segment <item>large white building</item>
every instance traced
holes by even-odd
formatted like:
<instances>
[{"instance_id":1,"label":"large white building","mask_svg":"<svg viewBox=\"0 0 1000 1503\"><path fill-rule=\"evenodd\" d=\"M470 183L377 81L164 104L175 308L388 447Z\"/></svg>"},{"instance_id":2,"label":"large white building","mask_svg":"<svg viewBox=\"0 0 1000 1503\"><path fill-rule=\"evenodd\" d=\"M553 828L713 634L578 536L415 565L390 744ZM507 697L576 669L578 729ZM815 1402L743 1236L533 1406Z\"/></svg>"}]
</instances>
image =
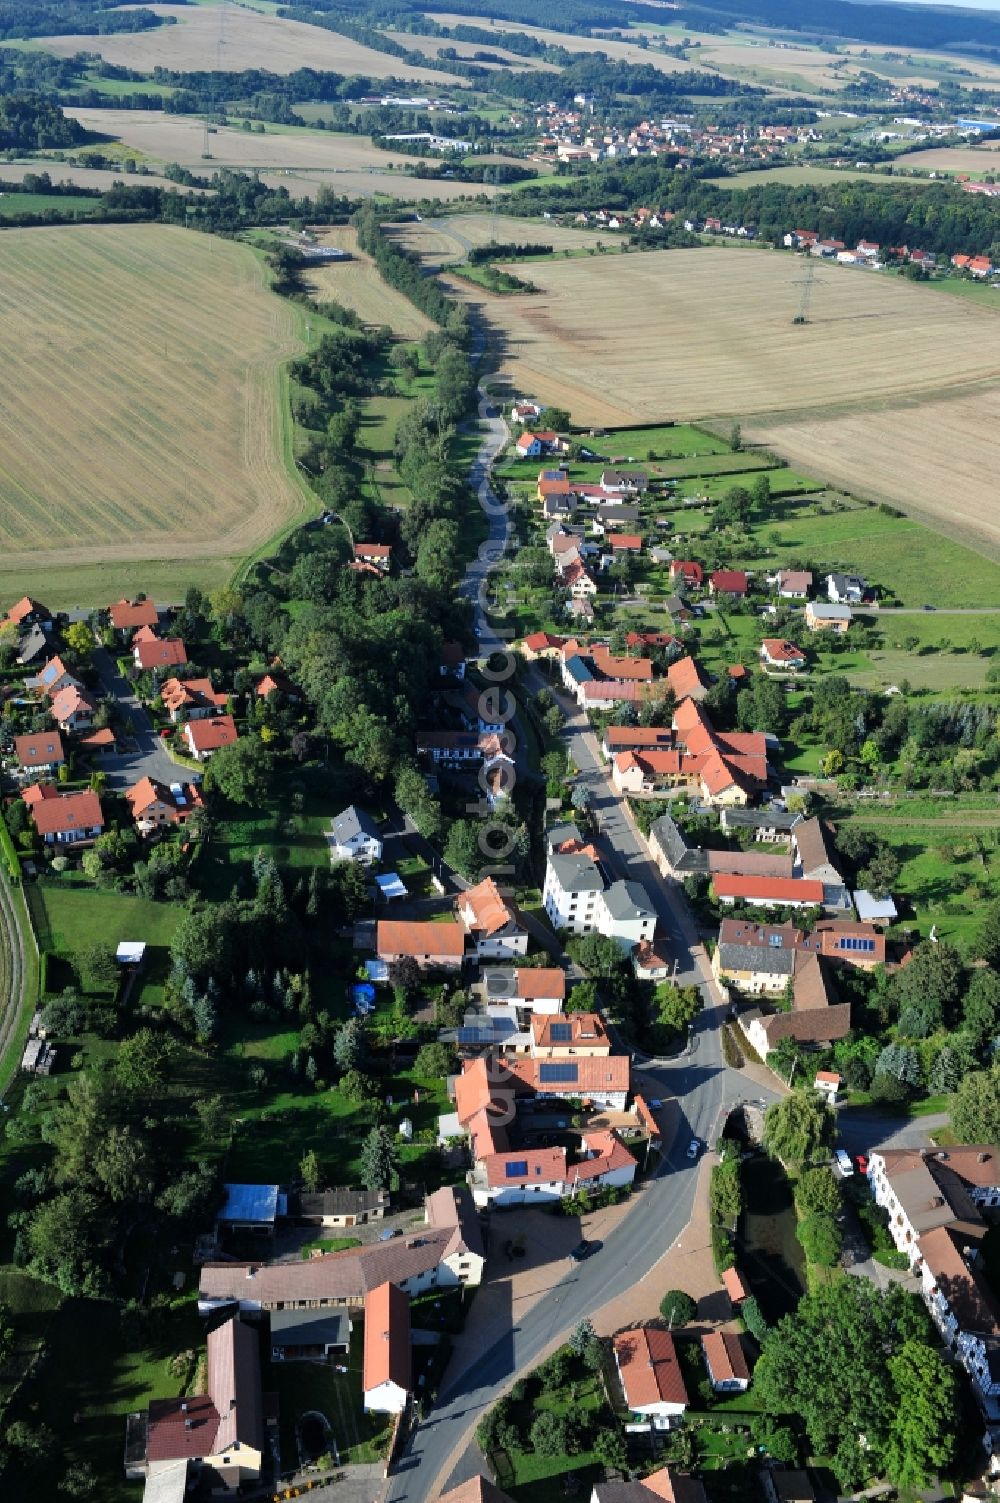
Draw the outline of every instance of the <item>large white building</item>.
<instances>
[{"instance_id":1,"label":"large white building","mask_svg":"<svg viewBox=\"0 0 1000 1503\"><path fill-rule=\"evenodd\" d=\"M984 1275L982 1246L987 1228L981 1211L1000 1207L1000 1152L996 1145L969 1145L940 1150L879 1148L870 1157L868 1176L875 1202L889 1213L889 1233L920 1279L924 1301L947 1346L966 1370L980 1399L995 1415L1000 1392L1000 1305Z\"/></svg>"},{"instance_id":2,"label":"large white building","mask_svg":"<svg viewBox=\"0 0 1000 1503\"><path fill-rule=\"evenodd\" d=\"M638 944L652 940L656 927L656 914L645 888L639 882L619 880L607 886L599 866L588 850L575 851L551 852L548 857L543 892L543 901L547 915L556 929L567 929L576 934L597 933L614 938L628 951Z\"/></svg>"}]
</instances>

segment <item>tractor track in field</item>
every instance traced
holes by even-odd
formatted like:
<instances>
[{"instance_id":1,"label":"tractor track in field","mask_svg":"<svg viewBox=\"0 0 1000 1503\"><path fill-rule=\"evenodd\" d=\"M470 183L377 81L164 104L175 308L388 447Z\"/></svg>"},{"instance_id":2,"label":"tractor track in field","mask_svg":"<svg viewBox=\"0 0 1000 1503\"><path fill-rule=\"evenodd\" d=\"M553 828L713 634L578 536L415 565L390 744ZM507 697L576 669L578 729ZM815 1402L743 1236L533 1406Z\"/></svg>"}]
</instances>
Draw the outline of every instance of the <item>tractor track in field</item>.
<instances>
[{"instance_id":1,"label":"tractor track in field","mask_svg":"<svg viewBox=\"0 0 1000 1503\"><path fill-rule=\"evenodd\" d=\"M24 933L17 914L9 883L5 875L0 877L0 1058L5 1053L17 1030L21 1016L27 975ZM17 1068L15 1063L5 1079L0 1079L0 1095L5 1093Z\"/></svg>"}]
</instances>

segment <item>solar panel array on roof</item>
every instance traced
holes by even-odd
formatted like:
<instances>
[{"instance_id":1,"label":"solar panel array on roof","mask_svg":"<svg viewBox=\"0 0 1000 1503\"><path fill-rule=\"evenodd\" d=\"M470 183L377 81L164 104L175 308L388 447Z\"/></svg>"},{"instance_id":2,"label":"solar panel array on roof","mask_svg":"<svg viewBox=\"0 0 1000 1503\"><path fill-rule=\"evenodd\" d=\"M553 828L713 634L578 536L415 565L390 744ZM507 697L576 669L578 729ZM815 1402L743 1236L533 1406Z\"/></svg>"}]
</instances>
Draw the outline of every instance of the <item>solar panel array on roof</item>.
<instances>
[{"instance_id":1,"label":"solar panel array on roof","mask_svg":"<svg viewBox=\"0 0 1000 1503\"><path fill-rule=\"evenodd\" d=\"M542 1062L539 1068L539 1083L575 1083L578 1078L578 1067L576 1063L551 1062Z\"/></svg>"},{"instance_id":2,"label":"solar panel array on roof","mask_svg":"<svg viewBox=\"0 0 1000 1503\"><path fill-rule=\"evenodd\" d=\"M505 1164L505 1175L507 1179L522 1178L527 1176L528 1168L527 1160L509 1162Z\"/></svg>"},{"instance_id":3,"label":"solar panel array on roof","mask_svg":"<svg viewBox=\"0 0 1000 1503\"><path fill-rule=\"evenodd\" d=\"M550 1038L552 1042L569 1042L572 1038L572 1025L563 1023L557 1023L550 1026Z\"/></svg>"}]
</instances>

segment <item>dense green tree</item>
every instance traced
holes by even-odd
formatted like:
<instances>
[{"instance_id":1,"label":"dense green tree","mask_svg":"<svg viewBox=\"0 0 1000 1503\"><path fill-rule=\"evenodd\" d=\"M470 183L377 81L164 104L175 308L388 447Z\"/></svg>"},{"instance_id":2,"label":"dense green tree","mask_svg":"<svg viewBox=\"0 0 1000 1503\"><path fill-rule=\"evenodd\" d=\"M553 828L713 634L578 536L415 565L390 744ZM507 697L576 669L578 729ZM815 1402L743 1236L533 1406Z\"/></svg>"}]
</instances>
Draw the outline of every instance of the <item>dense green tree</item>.
<instances>
[{"instance_id":1,"label":"dense green tree","mask_svg":"<svg viewBox=\"0 0 1000 1503\"><path fill-rule=\"evenodd\" d=\"M100 941L95 941L78 950L76 958L76 967L83 985L89 991L106 991L116 986L120 973L113 950L110 945Z\"/></svg>"},{"instance_id":2,"label":"dense green tree","mask_svg":"<svg viewBox=\"0 0 1000 1503\"><path fill-rule=\"evenodd\" d=\"M126 1092L150 1100L159 1095L166 1082L171 1059L175 1051L170 1039L148 1028L143 1028L121 1042L115 1058L114 1076L117 1083Z\"/></svg>"},{"instance_id":3,"label":"dense green tree","mask_svg":"<svg viewBox=\"0 0 1000 1503\"><path fill-rule=\"evenodd\" d=\"M818 1212L833 1216L841 1210L840 1190L836 1177L828 1166L818 1166L803 1171L794 1187L794 1197L797 1208L804 1213Z\"/></svg>"},{"instance_id":4,"label":"dense green tree","mask_svg":"<svg viewBox=\"0 0 1000 1503\"><path fill-rule=\"evenodd\" d=\"M768 1151L786 1162L807 1162L821 1155L832 1143L835 1127L835 1117L827 1102L816 1092L811 1089L801 1088L768 1107L765 1115L764 1132L764 1144Z\"/></svg>"},{"instance_id":5,"label":"dense green tree","mask_svg":"<svg viewBox=\"0 0 1000 1503\"><path fill-rule=\"evenodd\" d=\"M224 746L214 753L205 773L204 783L207 790L219 792L232 803L240 805L258 805L265 799L269 788L273 764L272 755L257 736L246 733L230 746Z\"/></svg>"},{"instance_id":6,"label":"dense green tree","mask_svg":"<svg viewBox=\"0 0 1000 1503\"><path fill-rule=\"evenodd\" d=\"M444 1078L454 1069L455 1059L453 1050L446 1044L439 1042L430 1042L421 1046L415 1058L413 1067L416 1074L425 1078Z\"/></svg>"},{"instance_id":7,"label":"dense green tree","mask_svg":"<svg viewBox=\"0 0 1000 1503\"><path fill-rule=\"evenodd\" d=\"M72 1189L41 1204L32 1212L26 1230L26 1246L28 1266L37 1276L56 1285L67 1295L88 1295L100 1297L108 1291L108 1278L102 1264L111 1230L105 1211L97 1197L81 1189Z\"/></svg>"},{"instance_id":8,"label":"dense green tree","mask_svg":"<svg viewBox=\"0 0 1000 1503\"><path fill-rule=\"evenodd\" d=\"M956 1016L965 978L962 958L956 949L946 941L935 943L924 941L914 948L910 962L894 974L892 982L892 995L900 1010L913 1003L932 1010L935 1015L949 1022Z\"/></svg>"},{"instance_id":9,"label":"dense green tree","mask_svg":"<svg viewBox=\"0 0 1000 1503\"><path fill-rule=\"evenodd\" d=\"M832 1268L839 1262L843 1241L840 1228L832 1215L821 1211L813 1211L804 1217L796 1226L796 1235L809 1261L823 1267Z\"/></svg>"},{"instance_id":10,"label":"dense green tree","mask_svg":"<svg viewBox=\"0 0 1000 1503\"><path fill-rule=\"evenodd\" d=\"M675 1289L667 1292L660 1301L659 1314L672 1330L688 1324L694 1319L697 1313L696 1303L685 1291Z\"/></svg>"},{"instance_id":11,"label":"dense green tree","mask_svg":"<svg viewBox=\"0 0 1000 1503\"><path fill-rule=\"evenodd\" d=\"M1000 1142L1000 1063L986 1070L972 1072L964 1078L952 1100L951 1122L959 1142L993 1144Z\"/></svg>"},{"instance_id":12,"label":"dense green tree","mask_svg":"<svg viewBox=\"0 0 1000 1503\"><path fill-rule=\"evenodd\" d=\"M299 1165L299 1173L304 1189L309 1193L317 1193L321 1188L324 1181L323 1171L318 1155L314 1149L310 1149L303 1155Z\"/></svg>"},{"instance_id":13,"label":"dense green tree","mask_svg":"<svg viewBox=\"0 0 1000 1503\"><path fill-rule=\"evenodd\" d=\"M770 1329L755 1296L751 1295L744 1300L740 1308L740 1314L748 1333L762 1345Z\"/></svg>"},{"instance_id":14,"label":"dense green tree","mask_svg":"<svg viewBox=\"0 0 1000 1503\"><path fill-rule=\"evenodd\" d=\"M928 1487L939 1473L945 1471L954 1459L959 1423L958 1386L954 1370L935 1350L922 1341L909 1340L888 1362L888 1370L895 1393L895 1412L884 1454L885 1472L898 1488L919 1489Z\"/></svg>"},{"instance_id":15,"label":"dense green tree","mask_svg":"<svg viewBox=\"0 0 1000 1503\"><path fill-rule=\"evenodd\" d=\"M996 1037L1000 1031L1000 974L990 968L977 968L972 974L965 996L962 1010L965 1025L980 1046Z\"/></svg>"},{"instance_id":16,"label":"dense green tree","mask_svg":"<svg viewBox=\"0 0 1000 1503\"><path fill-rule=\"evenodd\" d=\"M888 1364L910 1340L923 1345L930 1331L927 1315L918 1299L894 1285L884 1292L861 1279L845 1279L804 1296L796 1309L768 1333L755 1373L755 1391L765 1415L780 1422L789 1414L800 1415L813 1450L832 1457L842 1488L855 1488L872 1470L876 1472L897 1418L897 1403ZM860 1433L867 1437L870 1453L854 1450Z\"/></svg>"},{"instance_id":17,"label":"dense green tree","mask_svg":"<svg viewBox=\"0 0 1000 1503\"><path fill-rule=\"evenodd\" d=\"M371 1129L362 1146L360 1179L368 1190L390 1189L398 1164L398 1150L396 1141L389 1129L384 1126L378 1125Z\"/></svg>"},{"instance_id":18,"label":"dense green tree","mask_svg":"<svg viewBox=\"0 0 1000 1503\"><path fill-rule=\"evenodd\" d=\"M333 1055L338 1068L343 1071L357 1071L364 1062L367 1054L367 1042L364 1024L360 1018L350 1018L341 1026L336 1035L333 1046Z\"/></svg>"}]
</instances>

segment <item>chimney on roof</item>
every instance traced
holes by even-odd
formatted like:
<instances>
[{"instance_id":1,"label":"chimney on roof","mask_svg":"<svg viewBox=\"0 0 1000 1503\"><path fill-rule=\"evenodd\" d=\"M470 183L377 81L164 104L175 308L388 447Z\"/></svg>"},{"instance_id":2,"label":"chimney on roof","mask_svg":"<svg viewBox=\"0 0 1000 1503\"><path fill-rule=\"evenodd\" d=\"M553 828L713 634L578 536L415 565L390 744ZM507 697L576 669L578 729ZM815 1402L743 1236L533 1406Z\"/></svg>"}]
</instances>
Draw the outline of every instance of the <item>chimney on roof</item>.
<instances>
[{"instance_id":1,"label":"chimney on roof","mask_svg":"<svg viewBox=\"0 0 1000 1503\"><path fill-rule=\"evenodd\" d=\"M991 1155L986 1151L978 1153L976 1162L983 1163L989 1162Z\"/></svg>"},{"instance_id":2,"label":"chimney on roof","mask_svg":"<svg viewBox=\"0 0 1000 1503\"><path fill-rule=\"evenodd\" d=\"M193 1426L193 1421L189 1418L185 1418L184 1424L186 1430L190 1430Z\"/></svg>"},{"instance_id":3,"label":"chimney on roof","mask_svg":"<svg viewBox=\"0 0 1000 1503\"><path fill-rule=\"evenodd\" d=\"M188 1410L188 1405L186 1401L182 1401L180 1406L181 1412L186 1414Z\"/></svg>"}]
</instances>

